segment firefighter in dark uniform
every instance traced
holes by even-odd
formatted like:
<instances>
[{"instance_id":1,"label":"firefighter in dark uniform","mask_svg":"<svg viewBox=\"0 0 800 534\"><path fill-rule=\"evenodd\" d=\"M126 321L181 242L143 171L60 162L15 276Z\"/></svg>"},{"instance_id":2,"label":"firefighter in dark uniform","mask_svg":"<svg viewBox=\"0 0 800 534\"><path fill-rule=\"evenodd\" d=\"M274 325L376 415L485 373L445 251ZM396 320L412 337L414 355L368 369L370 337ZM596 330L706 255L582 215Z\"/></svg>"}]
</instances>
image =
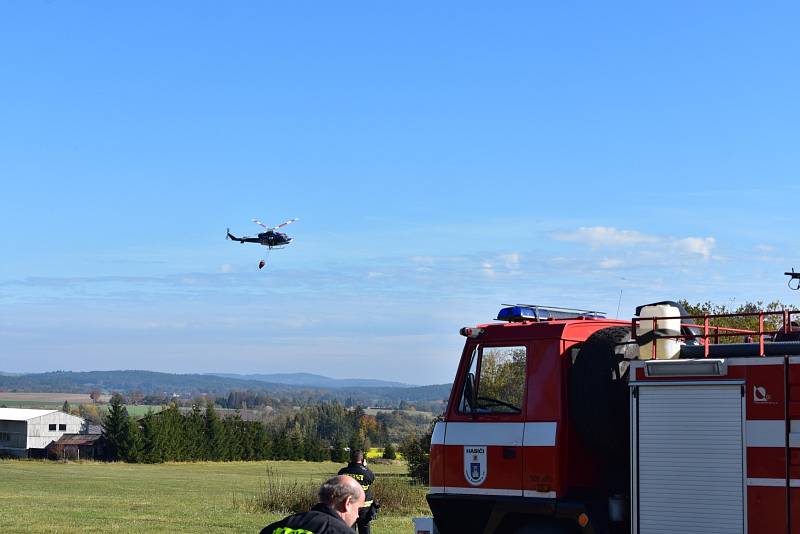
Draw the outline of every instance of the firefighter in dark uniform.
<instances>
[{"instance_id":1,"label":"firefighter in dark uniform","mask_svg":"<svg viewBox=\"0 0 800 534\"><path fill-rule=\"evenodd\" d=\"M374 500L372 486L376 477L366 466L365 456L362 450L351 451L350 463L339 471L338 474L350 476L359 482L365 493L365 501L359 511L358 519L356 522L358 534L370 534L370 521L376 517L379 504Z\"/></svg>"},{"instance_id":2,"label":"firefighter in dark uniform","mask_svg":"<svg viewBox=\"0 0 800 534\"><path fill-rule=\"evenodd\" d=\"M265 527L260 534L353 534L352 527L358 517L360 510L364 503L365 495L360 485L352 478L345 476L336 476L325 482L320 489L318 494L320 502L307 512L293 515Z\"/></svg>"}]
</instances>

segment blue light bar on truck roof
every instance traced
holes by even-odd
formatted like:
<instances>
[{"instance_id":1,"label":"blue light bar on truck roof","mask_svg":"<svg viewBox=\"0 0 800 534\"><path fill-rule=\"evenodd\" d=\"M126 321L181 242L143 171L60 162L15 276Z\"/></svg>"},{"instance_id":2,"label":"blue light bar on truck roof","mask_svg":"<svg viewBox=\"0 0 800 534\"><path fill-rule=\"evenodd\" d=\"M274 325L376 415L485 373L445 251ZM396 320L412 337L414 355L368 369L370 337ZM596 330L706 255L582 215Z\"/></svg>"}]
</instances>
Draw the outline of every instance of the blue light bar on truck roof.
<instances>
[{"instance_id":1,"label":"blue light bar on truck roof","mask_svg":"<svg viewBox=\"0 0 800 534\"><path fill-rule=\"evenodd\" d=\"M594 319L605 318L604 312L547 306L519 304L515 305L502 304L506 306L500 310L497 316L497 320L510 322L541 321L552 319L590 318Z\"/></svg>"},{"instance_id":2,"label":"blue light bar on truck roof","mask_svg":"<svg viewBox=\"0 0 800 534\"><path fill-rule=\"evenodd\" d=\"M532 308L515 306L503 308L499 311L496 319L503 321L533 321L542 320L548 317L546 310L536 310Z\"/></svg>"}]
</instances>

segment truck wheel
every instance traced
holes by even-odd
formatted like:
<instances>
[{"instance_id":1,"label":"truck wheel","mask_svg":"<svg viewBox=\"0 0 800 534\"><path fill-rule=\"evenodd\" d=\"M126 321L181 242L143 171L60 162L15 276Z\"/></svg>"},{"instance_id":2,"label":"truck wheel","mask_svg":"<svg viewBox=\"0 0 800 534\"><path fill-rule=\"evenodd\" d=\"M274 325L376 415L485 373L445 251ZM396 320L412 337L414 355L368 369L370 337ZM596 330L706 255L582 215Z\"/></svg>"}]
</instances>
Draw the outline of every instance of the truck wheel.
<instances>
[{"instance_id":1,"label":"truck wheel","mask_svg":"<svg viewBox=\"0 0 800 534\"><path fill-rule=\"evenodd\" d=\"M568 521L549 520L545 519L534 522L526 523L513 530L513 534L580 534L580 528L572 522Z\"/></svg>"},{"instance_id":2,"label":"truck wheel","mask_svg":"<svg viewBox=\"0 0 800 534\"><path fill-rule=\"evenodd\" d=\"M595 332L583 344L571 368L569 388L570 412L577 431L586 445L594 452L627 462L629 426L629 407L627 378L629 361L638 357L638 346L631 342L631 332L629 327L610 327Z\"/></svg>"}]
</instances>

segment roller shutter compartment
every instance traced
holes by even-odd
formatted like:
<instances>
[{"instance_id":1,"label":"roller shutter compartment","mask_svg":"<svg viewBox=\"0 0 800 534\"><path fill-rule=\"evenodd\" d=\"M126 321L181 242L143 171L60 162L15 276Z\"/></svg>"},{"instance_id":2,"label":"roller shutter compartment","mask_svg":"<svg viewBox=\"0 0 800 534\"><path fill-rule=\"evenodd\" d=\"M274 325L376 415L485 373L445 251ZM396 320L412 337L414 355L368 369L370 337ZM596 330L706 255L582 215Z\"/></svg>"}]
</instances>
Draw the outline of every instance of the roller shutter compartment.
<instances>
[{"instance_id":1,"label":"roller shutter compartment","mask_svg":"<svg viewBox=\"0 0 800 534\"><path fill-rule=\"evenodd\" d=\"M639 534L735 534L744 532L743 424L741 385L725 385L638 385L635 443L638 461L635 470L638 480L636 513Z\"/></svg>"}]
</instances>

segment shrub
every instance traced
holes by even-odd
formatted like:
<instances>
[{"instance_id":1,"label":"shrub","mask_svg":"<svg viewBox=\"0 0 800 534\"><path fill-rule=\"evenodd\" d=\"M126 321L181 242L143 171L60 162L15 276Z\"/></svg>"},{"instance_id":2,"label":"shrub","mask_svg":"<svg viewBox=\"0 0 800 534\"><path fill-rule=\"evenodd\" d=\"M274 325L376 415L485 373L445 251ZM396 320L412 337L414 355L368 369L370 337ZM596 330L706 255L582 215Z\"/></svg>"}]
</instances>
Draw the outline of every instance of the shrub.
<instances>
[{"instance_id":1,"label":"shrub","mask_svg":"<svg viewBox=\"0 0 800 534\"><path fill-rule=\"evenodd\" d=\"M264 481L260 482L257 494L252 497L246 497L240 502L236 498L234 504L241 507L250 512L262 512L282 514L306 512L317 503L317 493L320 484L316 482L284 478L271 468L267 467Z\"/></svg>"},{"instance_id":2,"label":"shrub","mask_svg":"<svg viewBox=\"0 0 800 534\"><path fill-rule=\"evenodd\" d=\"M411 478L422 484L429 484L429 454L431 434L424 434L420 436L415 433L407 435L401 444L400 449L408 464L408 473Z\"/></svg>"},{"instance_id":3,"label":"shrub","mask_svg":"<svg viewBox=\"0 0 800 534\"><path fill-rule=\"evenodd\" d=\"M381 505L379 514L396 515L422 515L430 513L426 499L427 487L417 484L412 484L410 480L405 477L389 476L383 476L377 475L373 486L375 498Z\"/></svg>"},{"instance_id":4,"label":"shrub","mask_svg":"<svg viewBox=\"0 0 800 534\"><path fill-rule=\"evenodd\" d=\"M396 451L394 447L391 443L388 443L384 449L382 457L385 459L391 460L395 460L397 457Z\"/></svg>"},{"instance_id":5,"label":"shrub","mask_svg":"<svg viewBox=\"0 0 800 534\"><path fill-rule=\"evenodd\" d=\"M233 498L233 506L252 513L264 513L287 514L307 511L317 503L317 494L321 481L285 478L268 467L264 479L260 484L256 495L242 498L235 494ZM411 483L409 479L403 476L385 476L378 475L373 486L375 497L381 504L380 514L405 516L415 514L423 514L428 512L426 498L427 488L421 485Z\"/></svg>"}]
</instances>

